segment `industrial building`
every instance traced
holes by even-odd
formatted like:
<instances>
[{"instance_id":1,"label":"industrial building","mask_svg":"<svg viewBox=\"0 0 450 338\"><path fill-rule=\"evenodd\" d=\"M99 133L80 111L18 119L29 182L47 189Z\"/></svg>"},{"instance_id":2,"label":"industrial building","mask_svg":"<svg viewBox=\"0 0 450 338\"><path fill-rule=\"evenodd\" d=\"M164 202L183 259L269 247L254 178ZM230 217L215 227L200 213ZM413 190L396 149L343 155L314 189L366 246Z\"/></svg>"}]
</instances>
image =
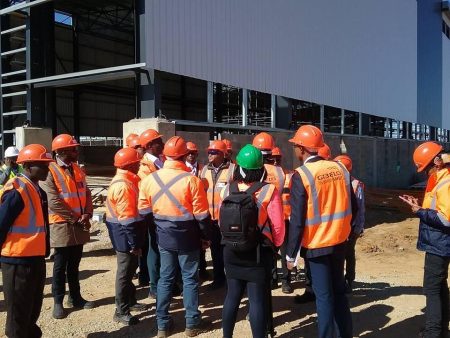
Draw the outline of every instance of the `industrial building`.
<instances>
[{"instance_id":1,"label":"industrial building","mask_svg":"<svg viewBox=\"0 0 450 338\"><path fill-rule=\"evenodd\" d=\"M355 172L370 185L404 187L418 180L411 163L411 153L418 141L429 140L450 144L450 9L447 1L433 0L328 1L214 0L37 0L25 1L1 0L1 124L2 148L15 143L15 128L25 125L50 128L53 133L71 133L92 149L85 151L86 160L101 163L109 162L102 147L119 146L123 137L123 124L132 119L163 118L173 125L174 132L203 140L227 136L240 145L249 140L251 134L263 130L274 132L286 154L286 166L294 166L286 141L293 130L306 123L314 124L326 132L326 139L334 153L347 152L355 159Z\"/></svg>"}]
</instances>

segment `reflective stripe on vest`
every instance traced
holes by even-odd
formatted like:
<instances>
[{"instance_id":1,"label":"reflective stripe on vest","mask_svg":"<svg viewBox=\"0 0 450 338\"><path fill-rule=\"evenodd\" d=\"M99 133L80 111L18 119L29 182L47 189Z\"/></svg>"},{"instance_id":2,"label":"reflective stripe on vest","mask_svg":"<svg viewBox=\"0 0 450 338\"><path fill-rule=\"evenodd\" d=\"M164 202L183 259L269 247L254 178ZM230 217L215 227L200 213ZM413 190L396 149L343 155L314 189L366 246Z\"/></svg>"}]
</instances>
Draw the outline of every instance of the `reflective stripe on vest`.
<instances>
[{"instance_id":1,"label":"reflective stripe on vest","mask_svg":"<svg viewBox=\"0 0 450 338\"><path fill-rule=\"evenodd\" d=\"M45 223L40 194L30 181L23 177L15 177L5 187L5 191L15 189L20 195L24 204L24 208L12 225L2 246L1 255L9 257L19 257L44 256L46 251L45 228Z\"/></svg>"},{"instance_id":2,"label":"reflective stripe on vest","mask_svg":"<svg viewBox=\"0 0 450 338\"><path fill-rule=\"evenodd\" d=\"M445 227L450 227L450 221L438 210L437 205L437 196L439 189L446 185L450 183L450 178L447 178L438 183L434 190L434 193L431 200L431 204L430 208L437 211L437 216L441 222L442 222Z\"/></svg>"},{"instance_id":3,"label":"reflective stripe on vest","mask_svg":"<svg viewBox=\"0 0 450 338\"><path fill-rule=\"evenodd\" d=\"M230 163L229 168L221 169L218 175L214 184L213 178L212 169L208 169L206 165L202 171L201 178L208 181L207 195L209 211L213 220L218 220L219 216L219 205L221 201L220 195L222 191L228 184L232 179L235 166L233 163ZM218 188L218 184L224 185Z\"/></svg>"},{"instance_id":4,"label":"reflective stripe on vest","mask_svg":"<svg viewBox=\"0 0 450 338\"><path fill-rule=\"evenodd\" d=\"M281 197L281 195L285 182L286 176L283 170L280 166L277 166L269 164L264 164L267 174L266 182L273 184L274 184L277 189Z\"/></svg>"},{"instance_id":5,"label":"reflective stripe on vest","mask_svg":"<svg viewBox=\"0 0 450 338\"><path fill-rule=\"evenodd\" d=\"M175 215L168 215L154 214L155 219L171 221L186 221L193 220L194 218L193 214L183 206L173 194L169 189L179 181L184 178L193 174L185 172L174 177L168 183L164 184L156 171L152 177L154 178L156 183L159 185L160 189L152 198L152 205L155 206L158 200L164 195L168 198L181 213L182 215L177 216Z\"/></svg>"},{"instance_id":6,"label":"reflective stripe on vest","mask_svg":"<svg viewBox=\"0 0 450 338\"><path fill-rule=\"evenodd\" d=\"M106 221L110 222L111 223L119 223L123 225L128 225L132 223L137 222L142 220L142 217L137 213L137 217L131 217L123 218L119 220L119 217L117 213L114 209L110 202L110 201L107 197L106 201L107 213L106 217ZM136 187L130 181L123 179L119 179L112 182L111 181L110 187L118 183L124 183L128 186L135 192L135 196L138 196L138 191Z\"/></svg>"},{"instance_id":7,"label":"reflective stripe on vest","mask_svg":"<svg viewBox=\"0 0 450 338\"><path fill-rule=\"evenodd\" d=\"M283 188L281 195L283 210L284 218L285 220L289 220L291 212L290 199L290 184L292 177L293 173L288 173L290 174L286 174L284 187Z\"/></svg>"}]
</instances>

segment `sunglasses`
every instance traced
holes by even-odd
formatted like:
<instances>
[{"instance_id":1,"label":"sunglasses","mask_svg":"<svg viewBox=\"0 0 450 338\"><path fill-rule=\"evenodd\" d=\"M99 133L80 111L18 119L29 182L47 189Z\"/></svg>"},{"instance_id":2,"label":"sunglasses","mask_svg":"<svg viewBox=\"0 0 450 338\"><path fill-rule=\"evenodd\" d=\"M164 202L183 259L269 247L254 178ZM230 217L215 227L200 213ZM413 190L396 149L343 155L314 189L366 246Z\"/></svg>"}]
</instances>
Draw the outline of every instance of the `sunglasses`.
<instances>
[{"instance_id":1,"label":"sunglasses","mask_svg":"<svg viewBox=\"0 0 450 338\"><path fill-rule=\"evenodd\" d=\"M197 152L195 151L191 152L188 152L187 155L197 155Z\"/></svg>"},{"instance_id":2,"label":"sunglasses","mask_svg":"<svg viewBox=\"0 0 450 338\"><path fill-rule=\"evenodd\" d=\"M209 150L208 153L208 155L217 155L221 154L221 152L217 150Z\"/></svg>"}]
</instances>

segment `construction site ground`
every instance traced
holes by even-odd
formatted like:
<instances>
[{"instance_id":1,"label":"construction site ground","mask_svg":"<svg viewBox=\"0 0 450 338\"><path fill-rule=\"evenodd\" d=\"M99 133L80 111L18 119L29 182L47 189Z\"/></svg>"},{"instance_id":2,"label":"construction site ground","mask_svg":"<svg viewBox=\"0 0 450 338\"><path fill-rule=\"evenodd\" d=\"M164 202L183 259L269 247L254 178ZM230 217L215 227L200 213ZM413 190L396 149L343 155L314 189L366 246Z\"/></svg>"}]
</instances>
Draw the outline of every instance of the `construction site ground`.
<instances>
[{"instance_id":1,"label":"construction site ground","mask_svg":"<svg viewBox=\"0 0 450 338\"><path fill-rule=\"evenodd\" d=\"M367 227L364 234L357 242L357 275L353 293L349 297L353 319L354 337L381 337L385 338L416 337L424 321L425 298L422 294L423 264L424 254L416 250L418 220L399 202L397 195L406 192L389 190L368 190L367 195ZM80 268L81 289L84 297L89 300L95 301L96 307L90 310L71 310L66 318L62 320L52 319L52 301L51 290L52 262L47 260L47 276L44 293L44 302L38 323L42 329L44 337L87 337L91 338L108 337L152 337L156 335L155 322L155 301L147 297L148 287L138 288L138 300L151 306L147 312L136 313L141 321L137 326L125 327L112 321L114 310L114 289L116 265L116 258L111 246L106 227L102 222L94 222L91 231L91 242L85 246L84 253ZM293 284L296 292L291 295L282 294L280 287L273 291L273 314L277 337L317 337L315 303L300 305L294 303L294 295L304 293L304 281L298 281ZM204 316L213 321L212 330L200 337L222 337L221 326L221 314L226 290L207 291L208 282L204 282L200 288L200 309ZM182 297L175 297L171 309L175 325L174 337L184 337L184 315ZM235 337L251 337L250 325L245 319L247 311L247 300L243 299L235 329ZM0 330L3 334L6 317L3 292L0 297ZM211 273L211 261L208 269ZM95 212L102 212L101 207ZM99 182L107 184L107 180ZM417 195L421 192L411 192Z\"/></svg>"}]
</instances>

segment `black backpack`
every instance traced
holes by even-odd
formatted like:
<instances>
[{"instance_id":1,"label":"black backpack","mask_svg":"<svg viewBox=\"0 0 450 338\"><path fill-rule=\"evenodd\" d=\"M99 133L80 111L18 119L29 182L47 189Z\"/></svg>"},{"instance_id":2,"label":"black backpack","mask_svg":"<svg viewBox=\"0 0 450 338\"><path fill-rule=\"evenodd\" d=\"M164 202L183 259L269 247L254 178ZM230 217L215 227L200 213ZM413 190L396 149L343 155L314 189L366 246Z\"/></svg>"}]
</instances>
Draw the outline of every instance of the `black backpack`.
<instances>
[{"instance_id":1,"label":"black backpack","mask_svg":"<svg viewBox=\"0 0 450 338\"><path fill-rule=\"evenodd\" d=\"M258 207L255 196L252 195L268 183L262 182L254 183L250 188L245 191L239 191L237 182L232 182L229 186L229 195L223 201L219 213L219 219L220 229L222 236L222 244L234 251L239 252L249 251L256 248L261 242L261 231L258 225Z\"/></svg>"}]
</instances>

